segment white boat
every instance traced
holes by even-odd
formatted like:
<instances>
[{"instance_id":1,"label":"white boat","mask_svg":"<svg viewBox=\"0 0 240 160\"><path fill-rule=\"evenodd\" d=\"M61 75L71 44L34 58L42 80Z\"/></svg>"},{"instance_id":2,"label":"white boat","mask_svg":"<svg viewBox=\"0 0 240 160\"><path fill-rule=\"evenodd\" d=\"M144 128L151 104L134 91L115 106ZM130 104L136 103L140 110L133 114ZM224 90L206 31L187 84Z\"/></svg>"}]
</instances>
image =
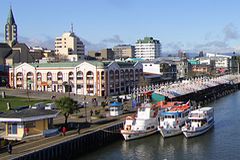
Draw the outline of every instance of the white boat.
<instances>
[{"instance_id":1,"label":"white boat","mask_svg":"<svg viewBox=\"0 0 240 160\"><path fill-rule=\"evenodd\" d=\"M184 134L187 138L194 137L202 134L206 132L213 127L214 123L214 109L211 107L204 107L190 112L188 118L189 122L185 124L186 125L182 127L182 130Z\"/></svg>"},{"instance_id":2,"label":"white boat","mask_svg":"<svg viewBox=\"0 0 240 160\"><path fill-rule=\"evenodd\" d=\"M131 140L147 136L153 134L157 132L158 120L158 108L153 106L149 103L145 103L140 107L138 108L137 115L135 116L129 116L127 117L124 125L124 129L121 130L121 134L122 134L125 140Z\"/></svg>"},{"instance_id":3,"label":"white boat","mask_svg":"<svg viewBox=\"0 0 240 160\"><path fill-rule=\"evenodd\" d=\"M182 134L182 132L181 127L184 126L185 123L187 119L189 113L191 109L190 106L190 101L189 101L185 104L179 105L171 108L162 112L161 112L159 125L158 128L161 134L164 138L169 137L175 136L181 134Z\"/></svg>"}]
</instances>

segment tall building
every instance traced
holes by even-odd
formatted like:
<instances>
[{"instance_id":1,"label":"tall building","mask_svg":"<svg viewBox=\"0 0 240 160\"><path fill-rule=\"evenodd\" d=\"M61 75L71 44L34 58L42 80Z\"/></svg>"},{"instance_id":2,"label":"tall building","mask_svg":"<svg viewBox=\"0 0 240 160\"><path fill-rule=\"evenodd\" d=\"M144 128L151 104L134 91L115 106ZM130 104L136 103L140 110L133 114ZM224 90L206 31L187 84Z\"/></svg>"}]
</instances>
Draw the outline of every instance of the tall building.
<instances>
[{"instance_id":1,"label":"tall building","mask_svg":"<svg viewBox=\"0 0 240 160\"><path fill-rule=\"evenodd\" d=\"M161 43L157 40L153 39L153 37L145 37L143 40L141 39L136 42L135 47L135 57L137 58L141 58L145 60L153 60L159 57L160 57L161 53Z\"/></svg>"},{"instance_id":2,"label":"tall building","mask_svg":"<svg viewBox=\"0 0 240 160\"><path fill-rule=\"evenodd\" d=\"M126 44L122 45L118 45L114 47L113 48L114 53L115 55L115 59L124 58L130 58L134 57L135 51L135 47L130 45L125 45Z\"/></svg>"},{"instance_id":3,"label":"tall building","mask_svg":"<svg viewBox=\"0 0 240 160\"><path fill-rule=\"evenodd\" d=\"M16 25L12 10L11 6L9 12L9 13L7 21L7 24L5 26L5 43L8 43L10 47L13 47L17 42L17 25Z\"/></svg>"},{"instance_id":4,"label":"tall building","mask_svg":"<svg viewBox=\"0 0 240 160\"><path fill-rule=\"evenodd\" d=\"M73 31L71 32L70 32L62 33L64 34L60 37L56 37L55 44L55 51L56 55L60 56L60 59L63 59L71 61L77 61L84 58L84 55L85 51L83 42L80 39L80 38L75 35Z\"/></svg>"}]
</instances>

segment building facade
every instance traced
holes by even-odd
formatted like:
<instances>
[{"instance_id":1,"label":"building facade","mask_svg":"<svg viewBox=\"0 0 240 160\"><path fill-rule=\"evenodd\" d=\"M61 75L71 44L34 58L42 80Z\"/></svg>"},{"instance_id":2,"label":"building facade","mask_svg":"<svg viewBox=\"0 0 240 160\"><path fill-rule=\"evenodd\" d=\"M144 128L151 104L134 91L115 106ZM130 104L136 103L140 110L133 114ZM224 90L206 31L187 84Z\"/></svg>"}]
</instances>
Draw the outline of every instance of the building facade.
<instances>
[{"instance_id":1,"label":"building facade","mask_svg":"<svg viewBox=\"0 0 240 160\"><path fill-rule=\"evenodd\" d=\"M95 59L100 60L114 60L114 53L112 49L110 48L105 48L107 49L103 49L97 52L95 51L90 51L88 52L88 56L89 56Z\"/></svg>"},{"instance_id":2,"label":"building facade","mask_svg":"<svg viewBox=\"0 0 240 160\"><path fill-rule=\"evenodd\" d=\"M131 45L118 45L112 48L112 49L114 53L115 57L115 59L118 59L125 58L123 59L130 58L134 57L135 53L135 47Z\"/></svg>"},{"instance_id":3,"label":"building facade","mask_svg":"<svg viewBox=\"0 0 240 160\"><path fill-rule=\"evenodd\" d=\"M72 61L77 61L84 58L85 52L85 48L83 43L80 39L80 38L75 35L74 32L65 32L67 33L62 33L64 34L60 37L56 37L55 42L55 51L56 55L58 55L60 59L62 59Z\"/></svg>"},{"instance_id":4,"label":"building facade","mask_svg":"<svg viewBox=\"0 0 240 160\"><path fill-rule=\"evenodd\" d=\"M141 58L145 60L153 60L159 57L160 57L161 53L161 43L157 40L153 39L153 37L145 37L142 41L141 39L136 42L135 47L135 57L137 58Z\"/></svg>"},{"instance_id":5,"label":"building facade","mask_svg":"<svg viewBox=\"0 0 240 160\"><path fill-rule=\"evenodd\" d=\"M140 77L143 75L143 71L142 64L138 62L134 63L124 62L109 62L87 61L80 61L78 62L50 63L46 63L32 64L24 63L14 67L10 69L9 76L10 86L21 89L37 90L41 91L58 92L68 92L77 94L82 95L88 95L105 96L122 94L131 92L134 87L138 86Z\"/></svg>"}]
</instances>

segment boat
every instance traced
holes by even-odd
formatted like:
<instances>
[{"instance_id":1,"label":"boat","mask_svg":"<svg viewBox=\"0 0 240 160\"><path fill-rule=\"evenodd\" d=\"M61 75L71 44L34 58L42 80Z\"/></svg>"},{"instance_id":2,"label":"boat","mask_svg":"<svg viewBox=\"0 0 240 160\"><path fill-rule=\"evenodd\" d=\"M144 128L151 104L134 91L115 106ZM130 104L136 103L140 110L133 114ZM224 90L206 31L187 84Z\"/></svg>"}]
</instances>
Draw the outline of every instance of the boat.
<instances>
[{"instance_id":1,"label":"boat","mask_svg":"<svg viewBox=\"0 0 240 160\"><path fill-rule=\"evenodd\" d=\"M213 127L214 123L214 109L211 107L204 107L190 112L188 118L189 122L185 124L186 125L182 127L183 134L188 138L197 136L202 134L206 132Z\"/></svg>"},{"instance_id":2,"label":"boat","mask_svg":"<svg viewBox=\"0 0 240 160\"><path fill-rule=\"evenodd\" d=\"M153 134L157 132L158 120L158 108L150 103L143 103L138 109L136 115L126 117L126 121L125 122L124 127L121 131L121 133L126 141L140 138Z\"/></svg>"},{"instance_id":3,"label":"boat","mask_svg":"<svg viewBox=\"0 0 240 160\"><path fill-rule=\"evenodd\" d=\"M160 120L159 124L158 129L163 137L165 138L175 136L183 133L181 127L184 126L187 119L188 115L191 110L190 103L190 101L189 101L185 104L181 104L173 107L167 110L162 111L160 115Z\"/></svg>"}]
</instances>

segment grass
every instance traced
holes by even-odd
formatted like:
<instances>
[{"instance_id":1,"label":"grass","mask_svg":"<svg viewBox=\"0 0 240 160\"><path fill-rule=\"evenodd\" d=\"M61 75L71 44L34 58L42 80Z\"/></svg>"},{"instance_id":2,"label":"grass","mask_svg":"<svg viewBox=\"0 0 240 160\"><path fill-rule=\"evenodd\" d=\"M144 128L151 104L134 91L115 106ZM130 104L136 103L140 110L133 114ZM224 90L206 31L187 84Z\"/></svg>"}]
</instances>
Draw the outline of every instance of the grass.
<instances>
[{"instance_id":1,"label":"grass","mask_svg":"<svg viewBox=\"0 0 240 160\"><path fill-rule=\"evenodd\" d=\"M28 98L18 97L10 96L6 96L6 98L5 99L1 98L0 99L0 112L6 111L7 109L7 102L9 102L11 106L11 108L14 108L19 106L23 106L32 105L39 102L43 102L48 103L52 102L51 100L33 99L31 98L29 102Z\"/></svg>"}]
</instances>

